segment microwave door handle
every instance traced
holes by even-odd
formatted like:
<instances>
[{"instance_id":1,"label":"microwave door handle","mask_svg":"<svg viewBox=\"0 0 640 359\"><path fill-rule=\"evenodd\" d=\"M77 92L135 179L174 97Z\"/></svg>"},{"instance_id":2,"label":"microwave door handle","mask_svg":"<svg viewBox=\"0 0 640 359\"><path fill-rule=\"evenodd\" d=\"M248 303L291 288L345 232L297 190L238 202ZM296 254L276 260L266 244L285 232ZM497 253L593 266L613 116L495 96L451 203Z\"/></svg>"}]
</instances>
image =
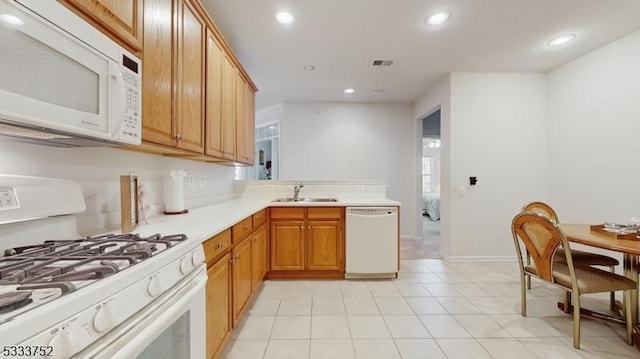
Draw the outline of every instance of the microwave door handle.
<instances>
[{"instance_id":1,"label":"microwave door handle","mask_svg":"<svg viewBox=\"0 0 640 359\"><path fill-rule=\"evenodd\" d=\"M110 106L109 121L109 131L112 137L118 137L120 131L125 117L127 95L123 76L118 64L110 61L109 66L110 80L109 87L109 102Z\"/></svg>"}]
</instances>

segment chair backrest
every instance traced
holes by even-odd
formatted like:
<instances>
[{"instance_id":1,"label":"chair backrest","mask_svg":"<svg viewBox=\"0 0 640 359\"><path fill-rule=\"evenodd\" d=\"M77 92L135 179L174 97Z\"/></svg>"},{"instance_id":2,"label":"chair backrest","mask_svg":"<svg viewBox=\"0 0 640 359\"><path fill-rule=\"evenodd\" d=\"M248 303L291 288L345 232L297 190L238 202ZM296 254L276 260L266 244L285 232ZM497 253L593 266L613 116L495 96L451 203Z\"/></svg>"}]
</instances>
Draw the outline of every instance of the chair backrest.
<instances>
[{"instance_id":1,"label":"chair backrest","mask_svg":"<svg viewBox=\"0 0 640 359\"><path fill-rule=\"evenodd\" d=\"M568 241L556 224L546 217L540 214L531 212L522 212L515 216L512 222L512 232L520 264L522 267L522 255L519 243L518 238L523 242L529 254L533 259L535 264L538 276L542 279L553 282L552 267L554 263L553 259L556 251L561 244L565 249L569 248ZM570 272L573 272L573 265L570 250L565 250L566 259L570 268Z\"/></svg>"},{"instance_id":2,"label":"chair backrest","mask_svg":"<svg viewBox=\"0 0 640 359\"><path fill-rule=\"evenodd\" d=\"M524 205L522 209L523 212L531 212L536 213L542 215L550 220L555 223L559 223L558 217L555 211L548 204L538 201L534 201L536 202L531 202Z\"/></svg>"}]
</instances>

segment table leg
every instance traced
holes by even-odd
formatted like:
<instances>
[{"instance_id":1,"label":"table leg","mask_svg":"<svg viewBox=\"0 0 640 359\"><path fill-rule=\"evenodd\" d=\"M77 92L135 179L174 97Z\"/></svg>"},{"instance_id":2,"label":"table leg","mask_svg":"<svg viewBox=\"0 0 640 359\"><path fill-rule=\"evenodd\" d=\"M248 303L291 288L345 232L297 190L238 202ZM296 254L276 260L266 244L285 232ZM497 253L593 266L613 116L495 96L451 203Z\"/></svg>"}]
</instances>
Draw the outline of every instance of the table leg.
<instances>
[{"instance_id":1,"label":"table leg","mask_svg":"<svg viewBox=\"0 0 640 359\"><path fill-rule=\"evenodd\" d=\"M639 304L638 289L634 289L636 290L631 291L631 312L632 321L634 324L633 340L640 351L640 346L637 345L640 343L640 326L638 322L638 313L639 309L638 306ZM627 277L639 283L639 267L638 256L629 254L624 254L623 260L624 274Z\"/></svg>"},{"instance_id":2,"label":"table leg","mask_svg":"<svg viewBox=\"0 0 640 359\"><path fill-rule=\"evenodd\" d=\"M624 254L623 264L624 268L624 274L626 277L638 282L639 277L638 274L638 257L634 255L628 254ZM631 296L632 320L634 324L638 324L638 289L636 289L631 292Z\"/></svg>"}]
</instances>

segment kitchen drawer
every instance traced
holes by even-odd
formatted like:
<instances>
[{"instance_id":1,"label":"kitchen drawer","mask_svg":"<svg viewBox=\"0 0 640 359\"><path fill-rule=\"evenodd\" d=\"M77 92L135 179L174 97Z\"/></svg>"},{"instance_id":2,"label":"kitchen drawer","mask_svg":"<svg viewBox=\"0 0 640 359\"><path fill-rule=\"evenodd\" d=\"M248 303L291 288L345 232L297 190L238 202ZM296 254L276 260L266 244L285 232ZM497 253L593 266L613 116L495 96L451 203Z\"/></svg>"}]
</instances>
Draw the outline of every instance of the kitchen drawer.
<instances>
[{"instance_id":1,"label":"kitchen drawer","mask_svg":"<svg viewBox=\"0 0 640 359\"><path fill-rule=\"evenodd\" d=\"M342 218L343 207L315 207L311 208L308 208L308 219L338 219Z\"/></svg>"},{"instance_id":2,"label":"kitchen drawer","mask_svg":"<svg viewBox=\"0 0 640 359\"><path fill-rule=\"evenodd\" d=\"M297 207L279 207L277 208L271 208L271 219L304 219L304 214L305 208Z\"/></svg>"},{"instance_id":3,"label":"kitchen drawer","mask_svg":"<svg viewBox=\"0 0 640 359\"><path fill-rule=\"evenodd\" d=\"M252 216L253 226L253 228L257 228L266 222L266 209L264 210L262 210L256 213Z\"/></svg>"},{"instance_id":4,"label":"kitchen drawer","mask_svg":"<svg viewBox=\"0 0 640 359\"><path fill-rule=\"evenodd\" d=\"M231 244L231 231L232 230L228 229L224 231L205 241L203 244L207 265L208 267L213 264L213 260L221 254L228 250Z\"/></svg>"},{"instance_id":5,"label":"kitchen drawer","mask_svg":"<svg viewBox=\"0 0 640 359\"><path fill-rule=\"evenodd\" d=\"M252 222L252 217L249 217L236 224L232 228L232 242L237 243L246 237L251 233L253 229Z\"/></svg>"}]
</instances>

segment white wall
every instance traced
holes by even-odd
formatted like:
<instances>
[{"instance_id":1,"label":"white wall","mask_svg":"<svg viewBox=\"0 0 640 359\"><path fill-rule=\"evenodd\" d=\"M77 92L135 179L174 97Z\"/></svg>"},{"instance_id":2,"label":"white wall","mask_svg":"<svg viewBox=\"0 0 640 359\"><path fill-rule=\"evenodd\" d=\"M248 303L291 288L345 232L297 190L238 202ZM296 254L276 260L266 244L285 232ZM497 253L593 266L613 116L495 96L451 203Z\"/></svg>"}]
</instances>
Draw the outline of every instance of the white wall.
<instances>
[{"instance_id":1,"label":"white wall","mask_svg":"<svg viewBox=\"0 0 640 359\"><path fill-rule=\"evenodd\" d=\"M340 180L383 179L389 181L388 198L402 202L400 230L401 235L414 237L418 232L414 222L417 198L414 194L416 166L415 157L417 143L414 141L415 127L410 104L330 103L285 102L284 107L284 115L281 121L280 151L280 180Z\"/></svg>"},{"instance_id":2,"label":"white wall","mask_svg":"<svg viewBox=\"0 0 640 359\"><path fill-rule=\"evenodd\" d=\"M631 217L640 213L640 165L638 158L640 151L640 32L635 32L556 69L548 73L549 159L549 201L557 209L561 222L601 223L605 221L618 221L625 223Z\"/></svg>"},{"instance_id":3,"label":"white wall","mask_svg":"<svg viewBox=\"0 0 640 359\"><path fill-rule=\"evenodd\" d=\"M526 201L545 198L547 161L546 148L546 79L544 74L524 73L453 73L451 77L450 163L452 188L451 195L451 259L480 256L512 258L515 253L510 228L511 220ZM478 176L478 185L470 187L469 176ZM468 193L462 197L457 192L462 185Z\"/></svg>"},{"instance_id":4,"label":"white wall","mask_svg":"<svg viewBox=\"0 0 640 359\"><path fill-rule=\"evenodd\" d=\"M185 169L194 179L192 187L185 182L185 203L188 209L229 199L233 194L232 181L234 168L225 166L145 154L111 148L58 148L19 143L0 141L0 173L52 177L77 181L81 184L88 210L79 219L79 229L81 233L92 233L120 228L120 200L119 177L132 171L136 172L147 193L145 197L151 206L150 210L156 212L163 210L162 181L171 169Z\"/></svg>"}]
</instances>

